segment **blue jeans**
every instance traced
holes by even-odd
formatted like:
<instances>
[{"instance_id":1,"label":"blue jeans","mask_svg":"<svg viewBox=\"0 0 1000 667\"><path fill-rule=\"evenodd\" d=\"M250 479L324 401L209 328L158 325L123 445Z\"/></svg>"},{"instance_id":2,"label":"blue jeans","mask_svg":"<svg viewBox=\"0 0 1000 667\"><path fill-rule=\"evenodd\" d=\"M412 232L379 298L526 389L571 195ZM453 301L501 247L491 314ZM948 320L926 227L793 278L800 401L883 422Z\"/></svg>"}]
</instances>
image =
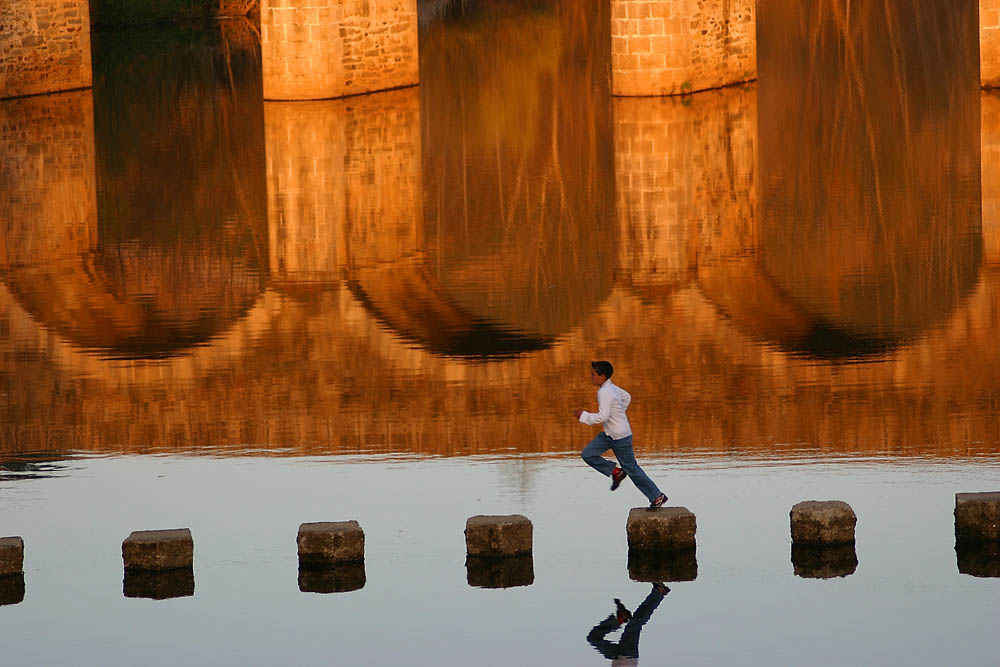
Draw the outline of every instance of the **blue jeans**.
<instances>
[{"instance_id":1,"label":"blue jeans","mask_svg":"<svg viewBox=\"0 0 1000 667\"><path fill-rule=\"evenodd\" d=\"M633 449L631 435L615 440L602 431L582 450L581 455L584 461L596 470L607 476L611 475L615 467L614 463L604 458L602 454L611 448L618 461L619 465L636 486L651 502L660 496L662 492L646 474L636 461Z\"/></svg>"}]
</instances>

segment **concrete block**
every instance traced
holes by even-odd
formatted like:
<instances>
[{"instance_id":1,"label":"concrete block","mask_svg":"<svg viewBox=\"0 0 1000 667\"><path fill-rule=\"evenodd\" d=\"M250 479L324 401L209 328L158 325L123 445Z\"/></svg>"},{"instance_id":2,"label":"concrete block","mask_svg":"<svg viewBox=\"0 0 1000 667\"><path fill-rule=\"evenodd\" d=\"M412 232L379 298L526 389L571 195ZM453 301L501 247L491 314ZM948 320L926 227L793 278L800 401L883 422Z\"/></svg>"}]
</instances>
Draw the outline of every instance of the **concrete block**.
<instances>
[{"instance_id":1,"label":"concrete block","mask_svg":"<svg viewBox=\"0 0 1000 667\"><path fill-rule=\"evenodd\" d=\"M189 567L158 571L140 570L126 570L123 581L123 595L128 598L141 598L159 600L190 596L194 596L194 576L193 569Z\"/></svg>"},{"instance_id":2,"label":"concrete block","mask_svg":"<svg viewBox=\"0 0 1000 667\"><path fill-rule=\"evenodd\" d=\"M23 573L19 573L0 577L0 606L17 604L23 601L25 596L25 582Z\"/></svg>"},{"instance_id":3,"label":"concrete block","mask_svg":"<svg viewBox=\"0 0 1000 667\"><path fill-rule=\"evenodd\" d=\"M530 586L534 582L533 563L533 558L531 554L503 557L467 556L466 564L468 585L475 587L497 589L525 586Z\"/></svg>"},{"instance_id":4,"label":"concrete block","mask_svg":"<svg viewBox=\"0 0 1000 667\"><path fill-rule=\"evenodd\" d=\"M804 578L824 579L849 576L857 570L858 560L854 544L815 545L807 544L792 544L791 559L794 575Z\"/></svg>"},{"instance_id":5,"label":"concrete block","mask_svg":"<svg viewBox=\"0 0 1000 667\"><path fill-rule=\"evenodd\" d=\"M685 507L663 507L653 510L643 507L631 509L627 522L627 534L629 550L637 552L665 552L694 550L696 546L696 517Z\"/></svg>"},{"instance_id":6,"label":"concrete block","mask_svg":"<svg viewBox=\"0 0 1000 667\"><path fill-rule=\"evenodd\" d=\"M1000 541L966 541L956 543L957 566L960 573L971 576L986 578L1000 578Z\"/></svg>"},{"instance_id":7,"label":"concrete block","mask_svg":"<svg viewBox=\"0 0 1000 667\"><path fill-rule=\"evenodd\" d=\"M365 535L357 521L352 521L303 523L298 529L297 542L300 568L322 568L339 563L364 560Z\"/></svg>"},{"instance_id":8,"label":"concrete block","mask_svg":"<svg viewBox=\"0 0 1000 667\"><path fill-rule=\"evenodd\" d=\"M696 552L693 548L682 551L658 552L646 552L629 550L627 562L629 578L633 581L650 583L661 582L683 582L696 580L698 571Z\"/></svg>"},{"instance_id":9,"label":"concrete block","mask_svg":"<svg viewBox=\"0 0 1000 667\"><path fill-rule=\"evenodd\" d=\"M157 571L193 567L193 539L189 528L177 529L133 532L122 542L122 554L125 570L136 570Z\"/></svg>"},{"instance_id":10,"label":"concrete block","mask_svg":"<svg viewBox=\"0 0 1000 667\"><path fill-rule=\"evenodd\" d=\"M1000 541L1000 492L987 492L985 493L957 493L955 497L956 502L954 512L956 541Z\"/></svg>"},{"instance_id":11,"label":"concrete block","mask_svg":"<svg viewBox=\"0 0 1000 667\"><path fill-rule=\"evenodd\" d=\"M478 515L467 519L465 532L467 548L467 554L481 556L511 556L531 553L533 544L533 526L530 520L521 515L492 516Z\"/></svg>"},{"instance_id":12,"label":"concrete block","mask_svg":"<svg viewBox=\"0 0 1000 667\"><path fill-rule=\"evenodd\" d=\"M856 515L850 505L842 501L803 501L793 506L790 512L791 539L793 543L822 545L837 544L853 544L855 540Z\"/></svg>"},{"instance_id":13,"label":"concrete block","mask_svg":"<svg viewBox=\"0 0 1000 667\"><path fill-rule=\"evenodd\" d=\"M22 538L17 536L0 538L0 576L13 575L21 574L23 571L23 561L24 547Z\"/></svg>"},{"instance_id":14,"label":"concrete block","mask_svg":"<svg viewBox=\"0 0 1000 667\"><path fill-rule=\"evenodd\" d=\"M362 589L366 583L366 574L364 560L356 560L340 563L323 568L304 568L300 567L298 575L298 584L300 592L326 594L333 593L348 592Z\"/></svg>"}]
</instances>

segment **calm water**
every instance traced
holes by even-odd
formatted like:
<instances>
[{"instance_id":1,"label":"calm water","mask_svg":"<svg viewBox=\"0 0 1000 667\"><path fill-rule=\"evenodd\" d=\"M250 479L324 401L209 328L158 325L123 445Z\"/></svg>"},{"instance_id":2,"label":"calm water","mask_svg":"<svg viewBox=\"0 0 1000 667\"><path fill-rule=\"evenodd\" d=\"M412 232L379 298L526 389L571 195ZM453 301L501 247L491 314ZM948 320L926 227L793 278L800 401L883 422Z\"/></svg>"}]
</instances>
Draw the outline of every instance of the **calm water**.
<instances>
[{"instance_id":1,"label":"calm water","mask_svg":"<svg viewBox=\"0 0 1000 667\"><path fill-rule=\"evenodd\" d=\"M605 482L574 457L592 433L572 419L572 409L593 404L587 360L607 357L635 399L630 413L640 458L672 498L698 514L697 579L675 583L641 634L642 664L993 664L999 580L959 573L953 539L954 492L1000 490L1000 168L1000 97L978 89L978 9L972 2L894 8L875 2L768 0L759 10L759 82L675 99L612 99L608 93L608 8L580 3L482 3L450 16L429 5L421 14L421 86L332 102L262 102L259 45L251 22L93 34L94 90L0 102L0 534L25 537L24 601L0 589L0 640L12 664L271 664L324 660L378 664L602 664L585 637L619 597L633 611L650 587L629 579L624 530L626 511L643 499L629 484L610 497ZM846 499L859 514L856 572L833 580L797 577L789 558L788 509L808 497ZM120 543L132 530L190 526L196 539L195 595L160 601L123 597ZM468 585L462 531L468 515L516 512L536 522L531 585L486 590ZM366 586L354 592L324 595L299 591L293 538L299 522L352 519L367 531Z\"/></svg>"}]
</instances>

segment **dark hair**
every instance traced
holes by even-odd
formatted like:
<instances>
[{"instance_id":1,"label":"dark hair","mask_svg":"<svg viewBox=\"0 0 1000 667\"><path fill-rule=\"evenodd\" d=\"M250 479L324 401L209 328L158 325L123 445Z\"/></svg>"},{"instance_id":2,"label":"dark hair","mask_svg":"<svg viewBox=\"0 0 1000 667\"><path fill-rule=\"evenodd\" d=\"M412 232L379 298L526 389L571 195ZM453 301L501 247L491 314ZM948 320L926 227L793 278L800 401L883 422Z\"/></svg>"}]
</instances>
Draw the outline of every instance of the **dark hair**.
<instances>
[{"instance_id":1,"label":"dark hair","mask_svg":"<svg viewBox=\"0 0 1000 667\"><path fill-rule=\"evenodd\" d=\"M592 369L599 375L603 375L607 378L611 377L613 373L613 367L610 362L601 360L603 361L592 361L591 364Z\"/></svg>"}]
</instances>

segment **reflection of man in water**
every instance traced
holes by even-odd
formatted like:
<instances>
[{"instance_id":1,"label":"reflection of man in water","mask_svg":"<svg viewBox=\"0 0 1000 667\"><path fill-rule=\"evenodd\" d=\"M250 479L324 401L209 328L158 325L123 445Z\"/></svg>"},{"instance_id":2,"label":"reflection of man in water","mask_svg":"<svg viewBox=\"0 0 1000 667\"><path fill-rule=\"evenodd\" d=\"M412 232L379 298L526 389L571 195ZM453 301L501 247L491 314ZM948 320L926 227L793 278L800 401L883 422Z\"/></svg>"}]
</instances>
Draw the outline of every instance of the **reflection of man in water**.
<instances>
[{"instance_id":1,"label":"reflection of man in water","mask_svg":"<svg viewBox=\"0 0 1000 667\"><path fill-rule=\"evenodd\" d=\"M616 611L593 628L587 636L588 642L599 652L616 666L638 665L638 644L642 626L646 623L669 590L663 583L654 583L650 592L633 614L619 600L615 599ZM624 630L618 642L608 641L605 636L619 628L625 622Z\"/></svg>"},{"instance_id":2,"label":"reflection of man in water","mask_svg":"<svg viewBox=\"0 0 1000 667\"><path fill-rule=\"evenodd\" d=\"M603 432L597 435L583 450L581 455L585 462L599 472L612 478L611 490L615 491L627 475L650 502L650 509L658 508L666 502L667 498L641 468L635 458L632 442L632 433L626 413L631 401L630 394L609 381L614 371L609 361L592 361L591 366L591 383L598 387L598 413L591 413L578 409L573 412L580 422L586 424L603 424ZM616 465L602 456L608 449L612 450L620 465Z\"/></svg>"}]
</instances>

